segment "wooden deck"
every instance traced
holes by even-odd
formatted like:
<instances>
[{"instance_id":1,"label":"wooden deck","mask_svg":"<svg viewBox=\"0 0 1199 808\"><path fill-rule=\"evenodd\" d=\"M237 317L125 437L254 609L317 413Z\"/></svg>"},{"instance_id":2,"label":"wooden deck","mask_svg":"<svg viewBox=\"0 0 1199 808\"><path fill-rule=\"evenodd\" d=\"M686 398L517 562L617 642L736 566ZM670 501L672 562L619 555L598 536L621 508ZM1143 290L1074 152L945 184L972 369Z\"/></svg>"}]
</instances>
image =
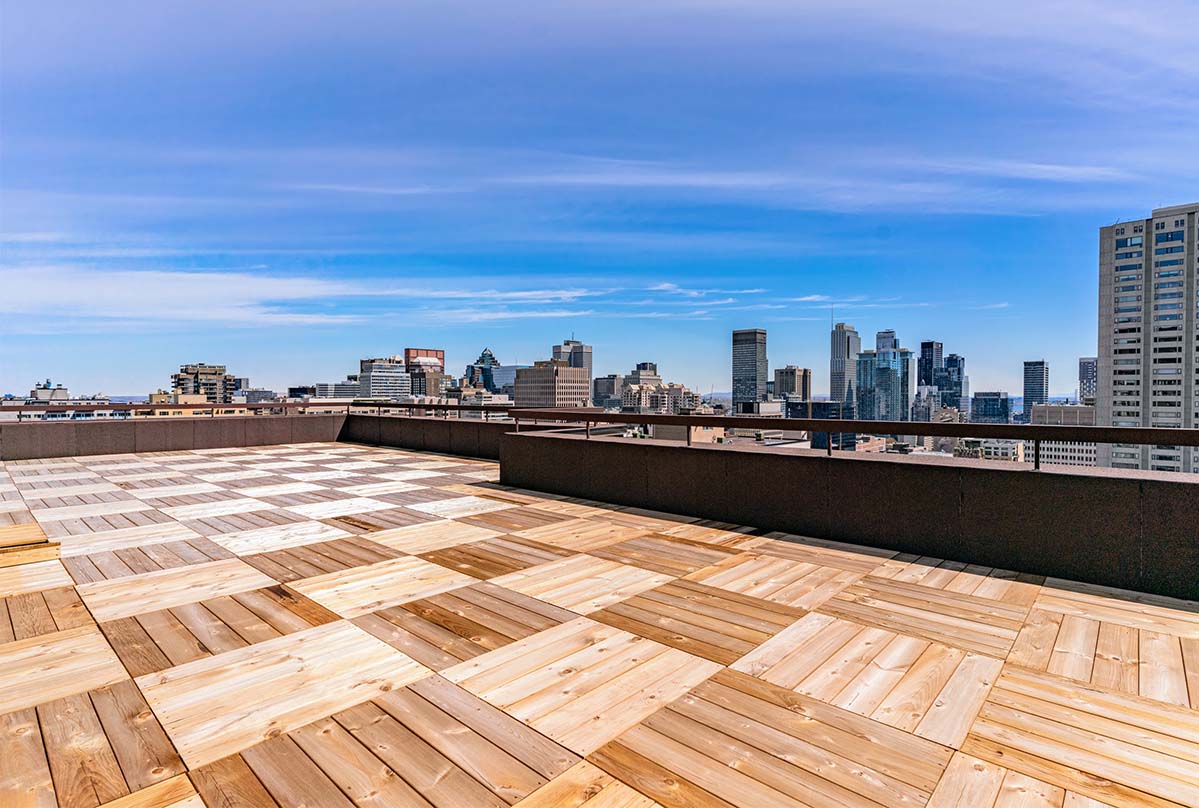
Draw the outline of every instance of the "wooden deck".
<instances>
[{"instance_id":1,"label":"wooden deck","mask_svg":"<svg viewBox=\"0 0 1199 808\"><path fill-rule=\"evenodd\" d=\"M961 806L976 808L1199 805L1199 605L984 568L502 488L495 464L338 443L0 463L0 537L16 548L43 543L35 555L0 554L0 807L21 806L466 806Z\"/></svg>"}]
</instances>

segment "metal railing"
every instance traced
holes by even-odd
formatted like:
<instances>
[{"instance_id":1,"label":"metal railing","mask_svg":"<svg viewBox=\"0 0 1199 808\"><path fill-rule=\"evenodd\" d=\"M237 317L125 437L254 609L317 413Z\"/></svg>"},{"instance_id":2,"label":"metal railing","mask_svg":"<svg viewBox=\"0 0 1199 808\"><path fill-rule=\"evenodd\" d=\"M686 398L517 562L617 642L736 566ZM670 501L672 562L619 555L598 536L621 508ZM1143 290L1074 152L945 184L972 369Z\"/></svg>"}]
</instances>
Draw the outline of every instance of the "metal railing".
<instances>
[{"instance_id":1,"label":"metal railing","mask_svg":"<svg viewBox=\"0 0 1199 808\"><path fill-rule=\"evenodd\" d=\"M17 421L35 420L44 421L75 420L56 416L69 416L75 413L90 413L109 412L117 414L116 419L185 417L179 413L187 413L193 417L268 416L294 414L372 413L380 415L397 410L411 413L421 411L449 418L450 413L477 412L506 414L513 408L509 405L471 405L440 403L402 403L365 400L325 402L313 400L305 402L288 402L173 404L129 403L91 404L32 404L0 405L0 414L15 414Z\"/></svg>"},{"instance_id":2,"label":"metal railing","mask_svg":"<svg viewBox=\"0 0 1199 808\"><path fill-rule=\"evenodd\" d=\"M778 430L826 434L830 439L826 441L826 453L832 455L832 436L844 433L927 437L1008 439L1033 442L1034 469L1040 469L1042 442L1130 444L1165 446L1199 446L1199 429L1057 425L1003 424L825 419L770 418L747 416L686 415L658 415L631 413L607 413L593 410L539 409L524 408L509 411L518 433L521 421L553 421L582 424L589 439L594 426L604 424L686 426L686 444L692 445L691 427L707 427L731 429Z\"/></svg>"}]
</instances>

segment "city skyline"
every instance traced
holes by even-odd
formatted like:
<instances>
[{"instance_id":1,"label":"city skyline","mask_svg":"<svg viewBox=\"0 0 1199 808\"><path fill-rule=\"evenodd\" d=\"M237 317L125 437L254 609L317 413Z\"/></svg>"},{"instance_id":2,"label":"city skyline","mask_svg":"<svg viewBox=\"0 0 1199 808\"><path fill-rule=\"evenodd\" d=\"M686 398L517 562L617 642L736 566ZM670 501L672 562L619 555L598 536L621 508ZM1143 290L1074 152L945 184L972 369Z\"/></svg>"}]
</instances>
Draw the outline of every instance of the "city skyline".
<instances>
[{"instance_id":1,"label":"city skyline","mask_svg":"<svg viewBox=\"0 0 1199 808\"><path fill-rule=\"evenodd\" d=\"M529 363L572 331L596 344L598 376L652 358L701 391L726 388L725 341L733 328L769 329L772 364L812 367L816 391L826 390L828 309L866 334L893 327L911 345L933 338L969 357L976 385L1018 391L1022 360L1041 356L1063 370L1096 353L1097 228L1156 207L1193 201L1199 166L1173 156L1193 151L1199 108L1191 91L1199 62L1186 33L1199 27L1199 8L1179 1L1159 8L1169 25L1144 25L1117 2L976 8L969 23L920 3L898 12L885 6L754 3L752 10L673 1L625 14L606 4L401 9L372 4L332 17L310 2L293 3L284 19L233 4L197 8L114 3L65 11L54 3L11 5L2 36L5 186L0 202L0 389L17 393L49 374L81 390L139 394L181 361L224 361L273 386L339 376L346 362L416 343L443 344L458 367L488 344L511 361ZM1155 126L1129 129L1119 112L1132 102Z\"/></svg>"},{"instance_id":2,"label":"city skyline","mask_svg":"<svg viewBox=\"0 0 1199 808\"><path fill-rule=\"evenodd\" d=\"M260 386L282 390L294 386L318 384L328 378L339 377L343 372L343 367L356 363L372 352L368 351L356 357L345 356L331 358L333 370L327 373L308 373L301 377L272 377L270 369L280 364L269 356L265 357L267 372L245 371L244 363L223 360L224 365L237 369L241 376L254 378L256 385L261 381ZM824 374L818 359L812 363L795 362L785 358L776 361L771 355L773 351L768 347L766 352L768 362L767 378L773 381L775 371L792 366L810 372L812 396L817 399L828 398L830 389L828 348L823 361ZM145 395L140 389L117 390L100 387L94 390L76 382L72 377L49 372L33 378L23 386L19 380L11 389L0 386L0 395L10 394L21 396L25 388L48 381L68 387L77 393L91 394L98 392L119 396L132 396ZM502 367L531 366L534 361L554 358L554 352L562 342L576 341L566 337L544 347L540 355L534 347L530 359L506 359L488 343L479 350L492 352ZM732 365L730 360L725 362L723 386L718 378L708 388L693 387L705 396L711 391L728 396L732 391L731 377ZM451 377L456 379L463 375L455 369L473 364L476 360L457 357L446 351L445 366ZM604 358L601 342L601 361L593 372L595 378L615 374L620 375L628 371L606 369L611 365L619 365L621 361ZM655 346L649 346L640 353L647 357L628 362L629 367L644 362L659 364L655 357L663 353ZM1058 390L1050 388L1049 397L1056 399L1079 394L1077 384L1073 390ZM213 356L170 363L165 373L169 376L178 365L199 362L208 362ZM151 379L147 389L152 390L163 385L155 381L160 375L153 370L142 374ZM1010 388L998 386L993 389L1009 390L1016 399L1022 386L1018 384ZM853 381L854 361L851 357L849 364L849 381ZM381 353L395 355L399 349L393 347ZM1015 375L1018 382L1024 378L1022 371ZM718 365L720 360L715 358L708 368ZM714 378L721 374L704 373ZM823 374L823 388L818 382ZM723 339L727 343L728 335L726 331ZM1085 357L1075 358L1075 364ZM882 329L892 332L896 329Z\"/></svg>"}]
</instances>

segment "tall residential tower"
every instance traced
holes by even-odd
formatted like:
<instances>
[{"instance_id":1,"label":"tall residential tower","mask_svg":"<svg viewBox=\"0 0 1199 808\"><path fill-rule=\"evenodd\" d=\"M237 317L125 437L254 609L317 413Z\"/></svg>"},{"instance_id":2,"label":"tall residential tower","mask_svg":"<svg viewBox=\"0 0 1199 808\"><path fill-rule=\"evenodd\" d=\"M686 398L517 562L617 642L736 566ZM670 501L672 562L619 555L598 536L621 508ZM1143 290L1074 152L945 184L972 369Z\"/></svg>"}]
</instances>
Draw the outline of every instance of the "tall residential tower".
<instances>
[{"instance_id":1,"label":"tall residential tower","mask_svg":"<svg viewBox=\"0 0 1199 808\"><path fill-rule=\"evenodd\" d=\"M1199 423L1199 404L1196 400L1196 242L1199 235L1199 203L1153 210L1149 218L1124 222L1099 229L1099 319L1097 423L1102 426L1193 428ZM1189 447L1099 444L1097 451L1099 466L1199 472L1199 452Z\"/></svg>"}]
</instances>

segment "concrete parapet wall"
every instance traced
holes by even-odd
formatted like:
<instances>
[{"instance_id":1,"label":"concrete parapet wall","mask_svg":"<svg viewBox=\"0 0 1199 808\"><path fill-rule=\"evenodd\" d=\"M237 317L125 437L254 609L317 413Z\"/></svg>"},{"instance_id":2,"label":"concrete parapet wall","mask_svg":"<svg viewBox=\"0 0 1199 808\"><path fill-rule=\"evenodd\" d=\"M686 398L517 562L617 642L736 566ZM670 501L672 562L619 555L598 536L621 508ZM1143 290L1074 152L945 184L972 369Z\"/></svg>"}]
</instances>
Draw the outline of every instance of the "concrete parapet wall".
<instances>
[{"instance_id":1,"label":"concrete parapet wall","mask_svg":"<svg viewBox=\"0 0 1199 808\"><path fill-rule=\"evenodd\" d=\"M76 420L49 422L0 423L0 460L11 460L238 447L247 446L330 441L338 440L347 415L332 414L199 418L186 417L136 420Z\"/></svg>"},{"instance_id":2,"label":"concrete parapet wall","mask_svg":"<svg viewBox=\"0 0 1199 808\"><path fill-rule=\"evenodd\" d=\"M502 483L524 488L959 561L1199 601L1199 482L1189 475L1058 467L1037 471L1024 464L1007 465L955 459L933 462L905 457L739 449L602 438L588 440L573 435L524 433L503 435L501 458Z\"/></svg>"}]
</instances>

